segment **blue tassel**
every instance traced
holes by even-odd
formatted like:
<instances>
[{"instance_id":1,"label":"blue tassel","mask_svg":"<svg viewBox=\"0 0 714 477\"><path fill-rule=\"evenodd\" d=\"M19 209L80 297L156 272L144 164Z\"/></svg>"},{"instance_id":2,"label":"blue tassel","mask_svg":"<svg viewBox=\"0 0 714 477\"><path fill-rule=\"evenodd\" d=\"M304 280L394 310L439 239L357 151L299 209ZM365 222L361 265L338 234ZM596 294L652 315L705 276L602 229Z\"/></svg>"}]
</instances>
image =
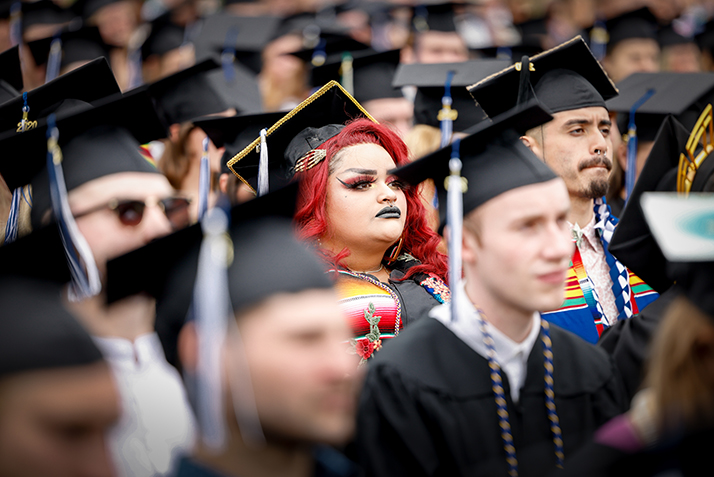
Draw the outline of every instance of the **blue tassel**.
<instances>
[{"instance_id":1,"label":"blue tassel","mask_svg":"<svg viewBox=\"0 0 714 477\"><path fill-rule=\"evenodd\" d=\"M625 193L626 191L625 202L629 199L636 181L636 168L637 146L638 143L636 131L635 116L636 111L648 100L654 95L655 89L649 89L644 95L635 102L630 110L629 117L628 132L627 155L627 169L625 175Z\"/></svg>"},{"instance_id":2,"label":"blue tassel","mask_svg":"<svg viewBox=\"0 0 714 477\"><path fill-rule=\"evenodd\" d=\"M201 220L204 216L208 208L208 203L210 187L210 168L208 152L208 148L209 138L207 137L203 139L203 149L200 166L199 177L199 188L198 211L198 219Z\"/></svg>"},{"instance_id":3,"label":"blue tassel","mask_svg":"<svg viewBox=\"0 0 714 477\"><path fill-rule=\"evenodd\" d=\"M236 53L235 46L237 42L238 32L238 28L234 26L227 31L225 39L224 48L221 55L221 63L226 83L231 83L235 80L236 74L233 65Z\"/></svg>"},{"instance_id":4,"label":"blue tassel","mask_svg":"<svg viewBox=\"0 0 714 477\"><path fill-rule=\"evenodd\" d=\"M462 229L463 225L463 191L464 183L461 175L462 163L459 155L460 139L455 139L452 145L452 152L449 164L450 173L448 177L447 198L447 223L449 230L448 252L449 272L449 284L451 291L451 321L457 321L459 300L456 296L461 293L459 285L461 278Z\"/></svg>"},{"instance_id":5,"label":"blue tassel","mask_svg":"<svg viewBox=\"0 0 714 477\"><path fill-rule=\"evenodd\" d=\"M20 47L22 48L22 9L21 11L22 4L21 0L13 3L10 9L10 36L11 46L21 45Z\"/></svg>"},{"instance_id":6,"label":"blue tassel","mask_svg":"<svg viewBox=\"0 0 714 477\"><path fill-rule=\"evenodd\" d=\"M453 129L453 121L458 117L458 112L451 109L452 102L451 91L451 84L455 71L449 71L446 78L444 95L442 99L442 108L438 113L437 119L440 121L441 137L440 147L442 148L447 146L451 140Z\"/></svg>"},{"instance_id":7,"label":"blue tassel","mask_svg":"<svg viewBox=\"0 0 714 477\"><path fill-rule=\"evenodd\" d=\"M62 42L59 36L59 32L57 32L52 39L47 63L45 83L47 83L59 76L62 53Z\"/></svg>"},{"instance_id":8,"label":"blue tassel","mask_svg":"<svg viewBox=\"0 0 714 477\"><path fill-rule=\"evenodd\" d=\"M606 55L606 50L609 39L609 35L607 30L605 21L598 19L595 22L590 34L590 49L597 60L601 62Z\"/></svg>"},{"instance_id":9,"label":"blue tassel","mask_svg":"<svg viewBox=\"0 0 714 477\"><path fill-rule=\"evenodd\" d=\"M47 120L47 163L52 209L58 225L72 279L69 292L69 300L78 301L97 295L101 290L101 283L98 270L91 249L79 230L70 209L67 197L67 191L61 165L62 155L58 143L59 133L55 123L55 117L53 113Z\"/></svg>"},{"instance_id":10,"label":"blue tassel","mask_svg":"<svg viewBox=\"0 0 714 477\"><path fill-rule=\"evenodd\" d=\"M17 238L18 230L18 221L20 204L22 199L23 192L23 188L21 187L15 189L12 194L12 200L6 225L4 243L7 244L14 242Z\"/></svg>"},{"instance_id":11,"label":"blue tassel","mask_svg":"<svg viewBox=\"0 0 714 477\"><path fill-rule=\"evenodd\" d=\"M140 48L136 48L128 54L129 70L129 89L133 89L143 85L142 56Z\"/></svg>"}]
</instances>

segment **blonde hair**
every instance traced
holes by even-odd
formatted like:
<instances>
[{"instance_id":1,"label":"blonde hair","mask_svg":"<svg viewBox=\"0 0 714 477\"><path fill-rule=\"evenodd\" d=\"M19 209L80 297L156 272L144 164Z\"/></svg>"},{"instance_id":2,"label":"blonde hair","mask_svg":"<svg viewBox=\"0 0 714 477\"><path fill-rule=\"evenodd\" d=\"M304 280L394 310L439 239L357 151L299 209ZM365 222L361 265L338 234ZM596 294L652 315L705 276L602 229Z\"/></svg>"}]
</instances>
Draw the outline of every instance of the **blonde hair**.
<instances>
[{"instance_id":1,"label":"blonde hair","mask_svg":"<svg viewBox=\"0 0 714 477\"><path fill-rule=\"evenodd\" d=\"M684 296L679 296L669 307L653 341L648 369L644 384L652 391L658 413L656 424L663 430L670 430L683 422L686 426L697 426L704 422L711 423L714 418L714 378L712 371L714 365L714 319L703 312Z\"/></svg>"},{"instance_id":2,"label":"blonde hair","mask_svg":"<svg viewBox=\"0 0 714 477\"><path fill-rule=\"evenodd\" d=\"M186 147L188 141L188 137L195 127L192 122L185 122L180 125L178 133L178 137L176 141L165 141L166 145L162 156L157 165L159 171L165 175L172 187L180 190L183 180L189 172L191 160Z\"/></svg>"}]
</instances>

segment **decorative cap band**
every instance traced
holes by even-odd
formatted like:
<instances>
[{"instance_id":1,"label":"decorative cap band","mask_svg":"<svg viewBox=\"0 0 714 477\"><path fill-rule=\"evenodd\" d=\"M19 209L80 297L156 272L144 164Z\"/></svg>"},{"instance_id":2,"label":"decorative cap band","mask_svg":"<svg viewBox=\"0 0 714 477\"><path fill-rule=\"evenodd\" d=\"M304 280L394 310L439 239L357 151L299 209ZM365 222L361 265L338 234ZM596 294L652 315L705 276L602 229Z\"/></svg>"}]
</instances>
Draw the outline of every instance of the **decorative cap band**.
<instances>
[{"instance_id":1,"label":"decorative cap band","mask_svg":"<svg viewBox=\"0 0 714 477\"><path fill-rule=\"evenodd\" d=\"M296 162L294 169L295 173L307 171L319 163L326 158L326 150L322 149L313 149L309 151L299 159Z\"/></svg>"}]
</instances>

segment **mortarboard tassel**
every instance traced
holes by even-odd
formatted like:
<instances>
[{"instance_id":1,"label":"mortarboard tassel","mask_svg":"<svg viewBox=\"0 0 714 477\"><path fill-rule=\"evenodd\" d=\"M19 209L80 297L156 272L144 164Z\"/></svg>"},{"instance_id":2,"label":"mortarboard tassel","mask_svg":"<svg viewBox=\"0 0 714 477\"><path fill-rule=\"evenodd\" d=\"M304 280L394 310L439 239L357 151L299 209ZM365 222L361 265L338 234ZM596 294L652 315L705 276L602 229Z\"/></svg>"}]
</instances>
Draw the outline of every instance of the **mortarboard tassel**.
<instances>
[{"instance_id":1,"label":"mortarboard tassel","mask_svg":"<svg viewBox=\"0 0 714 477\"><path fill-rule=\"evenodd\" d=\"M221 59L220 57L223 72L226 83L232 83L235 79L236 75L233 66L235 59L235 46L237 42L238 34L238 28L233 25L226 33L224 48L221 54Z\"/></svg>"},{"instance_id":2,"label":"mortarboard tassel","mask_svg":"<svg viewBox=\"0 0 714 477\"><path fill-rule=\"evenodd\" d=\"M441 137L440 147L442 148L447 146L451 140L453 129L453 122L458 116L458 112L451 109L452 102L451 91L451 85L455 72L453 71L449 71L446 78L444 95L442 98L442 108L438 113L437 119L440 121Z\"/></svg>"},{"instance_id":3,"label":"mortarboard tassel","mask_svg":"<svg viewBox=\"0 0 714 477\"><path fill-rule=\"evenodd\" d=\"M59 76L62 53L62 42L59 35L59 30L53 37L51 44L47 63L45 83L47 83Z\"/></svg>"},{"instance_id":4,"label":"mortarboard tassel","mask_svg":"<svg viewBox=\"0 0 714 477\"><path fill-rule=\"evenodd\" d=\"M210 187L210 168L208 152L208 147L209 139L207 135L203 140L202 145L202 155L200 164L199 179L198 215L198 220L201 220L204 216L208 208L208 202Z\"/></svg>"},{"instance_id":5,"label":"mortarboard tassel","mask_svg":"<svg viewBox=\"0 0 714 477\"><path fill-rule=\"evenodd\" d=\"M128 54L129 74L129 89L133 89L143 85L142 62L142 54L140 48L136 48Z\"/></svg>"},{"instance_id":6,"label":"mortarboard tassel","mask_svg":"<svg viewBox=\"0 0 714 477\"><path fill-rule=\"evenodd\" d=\"M655 89L649 89L645 94L634 103L630 110L629 116L627 148L627 169L625 173L625 204L630 197L636 181L636 175L637 139L637 130L635 122L635 112L655 93Z\"/></svg>"},{"instance_id":7,"label":"mortarboard tassel","mask_svg":"<svg viewBox=\"0 0 714 477\"><path fill-rule=\"evenodd\" d=\"M349 94L354 95L354 80L353 59L352 55L348 52L343 52L342 55L341 65L339 71L341 78L340 84L346 89Z\"/></svg>"},{"instance_id":8,"label":"mortarboard tassel","mask_svg":"<svg viewBox=\"0 0 714 477\"><path fill-rule=\"evenodd\" d=\"M606 54L607 43L609 42L609 35L606 27L606 23L601 19L597 19L590 33L590 48L593 54L598 61L602 62Z\"/></svg>"},{"instance_id":9,"label":"mortarboard tassel","mask_svg":"<svg viewBox=\"0 0 714 477\"><path fill-rule=\"evenodd\" d=\"M319 41L314 49L311 60L311 64L315 67L321 66L325 63L327 58L326 47L326 41L324 38L320 38Z\"/></svg>"},{"instance_id":10,"label":"mortarboard tassel","mask_svg":"<svg viewBox=\"0 0 714 477\"><path fill-rule=\"evenodd\" d=\"M193 296L192 311L198 339L198 357L193 391L196 403L197 417L204 446L214 451L219 451L224 447L227 435L224 416L223 361L223 354L226 337L227 325L232 316L228 287L227 267L232 255L232 245L227 237L228 217L222 208L212 208L201 221L202 228L204 235L199 255L198 267Z\"/></svg>"},{"instance_id":11,"label":"mortarboard tassel","mask_svg":"<svg viewBox=\"0 0 714 477\"><path fill-rule=\"evenodd\" d=\"M456 138L452 144L452 152L449 164L450 174L447 179L447 224L449 228L448 255L449 275L449 284L451 291L451 321L457 321L459 300L456 295L460 293L459 284L461 280L461 261L463 214L463 194L466 182L461 176L462 163L459 156L460 139Z\"/></svg>"},{"instance_id":12,"label":"mortarboard tassel","mask_svg":"<svg viewBox=\"0 0 714 477\"><path fill-rule=\"evenodd\" d=\"M4 244L8 244L13 242L17 239L18 229L19 210L24 188L20 187L15 189L12 194L12 198L5 230ZM23 92L23 99L22 118L17 130L21 133L28 129L29 122L28 116L30 109L27 100L27 92Z\"/></svg>"},{"instance_id":13,"label":"mortarboard tassel","mask_svg":"<svg viewBox=\"0 0 714 477\"><path fill-rule=\"evenodd\" d=\"M22 9L21 11L22 4L21 0L13 3L10 9L10 36L11 46L15 46L20 45L20 48L22 48ZM21 60L23 55L20 55Z\"/></svg>"},{"instance_id":14,"label":"mortarboard tassel","mask_svg":"<svg viewBox=\"0 0 714 477\"><path fill-rule=\"evenodd\" d=\"M266 136L267 138L267 129L263 128L260 133L260 153L257 190L257 194L259 197L268 193L269 189L268 159L268 150Z\"/></svg>"},{"instance_id":15,"label":"mortarboard tassel","mask_svg":"<svg viewBox=\"0 0 714 477\"><path fill-rule=\"evenodd\" d=\"M530 80L530 72L535 71L535 68L527 55L523 55L520 62L515 65L515 69L520 72L519 79L519 86L517 100L517 106L527 102L532 98Z\"/></svg>"},{"instance_id":16,"label":"mortarboard tassel","mask_svg":"<svg viewBox=\"0 0 714 477\"><path fill-rule=\"evenodd\" d=\"M67 191L61 165L62 159L62 154L58 144L59 132L55 124L55 117L53 113L47 119L47 165L52 207L60 232L72 278L68 297L72 301L79 301L98 294L101 290L101 283L98 270L91 249L78 228L70 209L67 197Z\"/></svg>"}]
</instances>

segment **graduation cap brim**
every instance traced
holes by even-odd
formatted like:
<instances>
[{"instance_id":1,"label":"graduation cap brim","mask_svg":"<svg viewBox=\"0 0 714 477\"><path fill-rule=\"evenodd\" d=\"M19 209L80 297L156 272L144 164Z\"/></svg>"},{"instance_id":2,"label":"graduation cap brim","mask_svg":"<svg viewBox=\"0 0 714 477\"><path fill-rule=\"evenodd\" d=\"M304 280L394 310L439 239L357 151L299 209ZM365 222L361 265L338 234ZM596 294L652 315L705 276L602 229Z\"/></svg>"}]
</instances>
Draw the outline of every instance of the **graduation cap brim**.
<instances>
[{"instance_id":1,"label":"graduation cap brim","mask_svg":"<svg viewBox=\"0 0 714 477\"><path fill-rule=\"evenodd\" d=\"M262 111L262 101L257 78L251 69L242 66L240 63L236 62L229 66L232 70L232 75L229 80L223 68L211 71L206 74L208 81L225 104L226 108L234 108L238 114L242 114L253 113Z\"/></svg>"},{"instance_id":2,"label":"graduation cap brim","mask_svg":"<svg viewBox=\"0 0 714 477\"><path fill-rule=\"evenodd\" d=\"M534 71L530 71L530 84L535 85L544 75L553 70L562 69L573 71L587 80L602 97L606 101L616 96L618 92L617 88L596 59L581 36L577 36L571 40L530 58ZM506 111L516 106L519 88L520 74L520 58L517 63L498 72L467 87L471 94L489 116L493 117Z\"/></svg>"},{"instance_id":3,"label":"graduation cap brim","mask_svg":"<svg viewBox=\"0 0 714 477\"><path fill-rule=\"evenodd\" d=\"M366 52L369 54L377 53L367 45L349 37L344 37L331 40L326 42L324 51L325 55L324 64L334 63L340 61L343 53L348 52L352 53L361 52ZM312 63L315 48L307 48L298 51L287 53L308 63ZM322 65L313 65L317 67Z\"/></svg>"},{"instance_id":4,"label":"graduation cap brim","mask_svg":"<svg viewBox=\"0 0 714 477\"><path fill-rule=\"evenodd\" d=\"M95 55L84 55L84 60L93 60L100 56L104 56L108 58L110 47L106 44L102 38L98 28L93 26L85 26L77 28L70 24L67 28L60 32L59 36L62 46L62 66L77 60L80 56L77 51L70 51L69 55L67 50L80 48L83 46L99 54ZM27 45L37 66L47 63L52 42L56 37L52 36L28 42ZM92 56L90 59L86 56Z\"/></svg>"},{"instance_id":5,"label":"graduation cap brim","mask_svg":"<svg viewBox=\"0 0 714 477\"><path fill-rule=\"evenodd\" d=\"M141 293L145 293L156 298L162 297L167 285L179 266L177 257L187 257L195 264L186 271L194 278L197 270L198 251L203 235L201 224L198 223L156 240L136 250L108 262L107 269L106 298L110 304L123 298ZM241 223L267 216L283 217L293 219L299 183L293 183L283 188L233 207L230 212L231 229ZM178 316L185 316L191 301L193 285L193 280L182 281L187 288L181 293L171 292L172 298L180 302L176 307L185 311ZM236 250L236 260L240 260L240 250ZM137 275L136 270L142 270Z\"/></svg>"},{"instance_id":6,"label":"graduation cap brim","mask_svg":"<svg viewBox=\"0 0 714 477\"><path fill-rule=\"evenodd\" d=\"M0 80L2 80L18 92L22 90L24 86L23 80L18 46L14 46L0 54Z\"/></svg>"},{"instance_id":7,"label":"graduation cap brim","mask_svg":"<svg viewBox=\"0 0 714 477\"><path fill-rule=\"evenodd\" d=\"M122 96L121 93L98 101L94 107L67 115L57 113L56 123L59 133L59 142L60 146L78 135L83 133L95 126L106 125L124 128L141 144L166 136L166 126L159 118L150 97L144 89L137 89ZM0 174L5 180L10 190L28 184L46 165L47 142L46 138L47 118L40 118L36 128L19 134L13 130L0 134L0 146L3 151L3 158L0 162Z\"/></svg>"},{"instance_id":8,"label":"graduation cap brim","mask_svg":"<svg viewBox=\"0 0 714 477\"><path fill-rule=\"evenodd\" d=\"M552 116L535 101L531 101L498 116L495 120L487 120L476 126L471 134L461 139L459 148L464 172L474 166L466 162L478 161L477 156L485 151L492 139L509 130L513 130L520 134L527 130L552 120ZM445 179L449 174L449 162L452 152L452 146L450 145L390 172L406 182L415 185L429 178L433 179L439 194L439 207L442 227L446 216L446 198L443 184ZM463 209L465 214L487 200L503 192L532 182L530 175L523 180L513 171L501 171L500 176L489 181L489 190L480 191L478 184L469 184L469 191L463 197Z\"/></svg>"},{"instance_id":9,"label":"graduation cap brim","mask_svg":"<svg viewBox=\"0 0 714 477\"><path fill-rule=\"evenodd\" d=\"M338 82L331 81L310 96L268 129L266 135L269 158L269 169L282 172L283 182L286 183L289 179L286 171L282 170L285 162L284 154L291 140L300 132L307 127L317 128L331 124L343 124L348 121L360 117L365 117L373 121L377 122ZM228 161L227 166L239 179L255 191L260 154L256 149L260 142L260 137L256 137L250 144ZM274 175L271 179L271 190L273 181Z\"/></svg>"},{"instance_id":10,"label":"graduation cap brim","mask_svg":"<svg viewBox=\"0 0 714 477\"><path fill-rule=\"evenodd\" d=\"M119 94L121 90L108 63L105 58L97 58L87 64L60 76L49 82L28 92L27 97L27 102L30 109L28 116L28 120L38 120L47 116L66 104L66 100L77 100L91 104L113 95ZM22 110L24 103L21 95L0 105L0 131L15 131L22 118Z\"/></svg>"},{"instance_id":11,"label":"graduation cap brim","mask_svg":"<svg viewBox=\"0 0 714 477\"><path fill-rule=\"evenodd\" d=\"M70 281L71 277L62 241L57 224L52 223L18 239L14 242L0 247L0 259L4 265L0 271L0 277L4 276L21 277L36 279L60 284L64 284Z\"/></svg>"},{"instance_id":12,"label":"graduation cap brim","mask_svg":"<svg viewBox=\"0 0 714 477\"><path fill-rule=\"evenodd\" d=\"M618 96L607 101L608 108L612 111L623 112L629 112L632 106L650 89L654 89L655 93L641 106L637 109L637 113L666 115L671 114L678 115L703 98L707 98L714 93L714 75L707 73L685 73L663 72L661 73L635 73L622 80L617 86L620 92Z\"/></svg>"},{"instance_id":13,"label":"graduation cap brim","mask_svg":"<svg viewBox=\"0 0 714 477\"><path fill-rule=\"evenodd\" d=\"M211 117L195 121L194 125L204 130L216 147L223 147L233 143L240 137L244 135L250 138L246 143L241 146L239 150L241 150L249 144L259 134L261 129L268 128L274 124L286 114L283 112L273 112L269 113L265 113L245 115L239 115L231 117Z\"/></svg>"},{"instance_id":14,"label":"graduation cap brim","mask_svg":"<svg viewBox=\"0 0 714 477\"><path fill-rule=\"evenodd\" d=\"M197 57L202 57L210 53L219 52L228 47L233 48L236 52L259 53L272 38L281 21L280 17L270 16L242 17L224 13L219 13L206 17L201 24L201 31L194 40Z\"/></svg>"},{"instance_id":15,"label":"graduation cap brim","mask_svg":"<svg viewBox=\"0 0 714 477\"><path fill-rule=\"evenodd\" d=\"M658 21L655 15L646 7L624 13L616 17L607 20L606 27L609 38L608 43L608 49L612 48L619 43L628 39L648 39L657 40L657 27Z\"/></svg>"},{"instance_id":16,"label":"graduation cap brim","mask_svg":"<svg viewBox=\"0 0 714 477\"><path fill-rule=\"evenodd\" d=\"M609 250L615 257L661 295L673 283L666 273L666 260L650 231L640 205L640 200L644 192L659 191L676 191L676 176L680 155L687 143L690 133L671 115L666 117L659 131L651 152L634 187L610 242Z\"/></svg>"}]
</instances>

